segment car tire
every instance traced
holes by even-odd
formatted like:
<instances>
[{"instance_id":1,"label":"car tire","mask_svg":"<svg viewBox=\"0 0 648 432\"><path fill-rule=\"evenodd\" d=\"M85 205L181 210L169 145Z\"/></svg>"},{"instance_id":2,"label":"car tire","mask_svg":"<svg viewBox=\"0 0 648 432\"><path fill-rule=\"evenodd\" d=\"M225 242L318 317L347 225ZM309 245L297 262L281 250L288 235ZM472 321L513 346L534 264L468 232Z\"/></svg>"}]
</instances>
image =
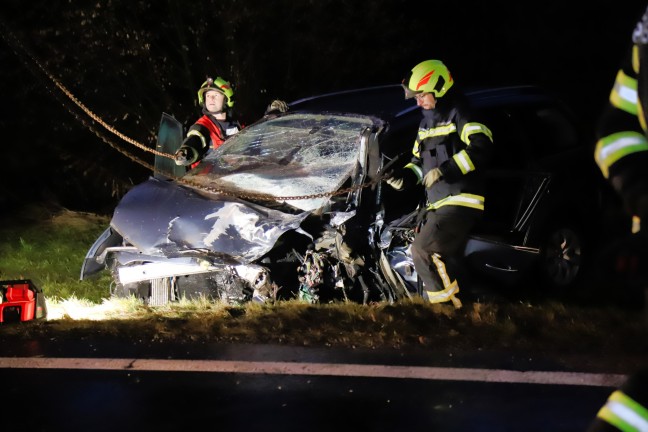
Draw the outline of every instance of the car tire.
<instances>
[{"instance_id":1,"label":"car tire","mask_svg":"<svg viewBox=\"0 0 648 432\"><path fill-rule=\"evenodd\" d=\"M544 288L553 293L563 295L572 290L583 277L586 262L584 254L586 250L582 231L570 225L555 225L546 230L541 249L541 253L538 270Z\"/></svg>"}]
</instances>

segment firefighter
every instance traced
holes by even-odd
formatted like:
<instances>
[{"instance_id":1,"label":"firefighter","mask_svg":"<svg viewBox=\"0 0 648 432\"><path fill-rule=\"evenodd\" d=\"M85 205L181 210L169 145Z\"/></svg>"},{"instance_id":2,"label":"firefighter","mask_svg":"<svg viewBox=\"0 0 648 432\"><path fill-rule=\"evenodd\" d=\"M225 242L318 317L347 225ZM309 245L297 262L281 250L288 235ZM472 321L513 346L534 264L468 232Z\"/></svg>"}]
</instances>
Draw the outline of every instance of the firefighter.
<instances>
[{"instance_id":1,"label":"firefighter","mask_svg":"<svg viewBox=\"0 0 648 432\"><path fill-rule=\"evenodd\" d=\"M623 201L625 209L633 218L633 232L640 232L641 220L648 221L648 177L646 170L648 166L648 140L646 134L648 99L648 9L639 21L632 35L632 44L618 72L607 104L598 122L597 139L594 155L597 163L602 173Z\"/></svg>"},{"instance_id":2,"label":"firefighter","mask_svg":"<svg viewBox=\"0 0 648 432\"><path fill-rule=\"evenodd\" d=\"M595 159L602 173L622 200L625 211L633 218L631 251L637 251L636 268L645 269L645 256L647 230L641 230L642 222L648 222L648 141L647 137L648 113L648 8L646 8L635 27L629 49L617 74L608 102L599 119L596 132L597 139L594 154ZM623 385L612 393L586 431L590 432L617 431L648 431L648 367L631 374ZM646 272L637 272L640 283L646 284Z\"/></svg>"},{"instance_id":3,"label":"firefighter","mask_svg":"<svg viewBox=\"0 0 648 432\"><path fill-rule=\"evenodd\" d=\"M197 92L199 105L201 106L203 115L190 127L185 140L175 154L175 161L177 165L195 165L211 149L216 149L229 137L239 132L242 128L239 122L232 118L232 109L234 105L234 92L230 83L220 77L213 79L208 77Z\"/></svg>"},{"instance_id":4,"label":"firefighter","mask_svg":"<svg viewBox=\"0 0 648 432\"><path fill-rule=\"evenodd\" d=\"M424 221L410 247L415 268L422 284L420 294L431 303L452 301L456 308L462 307L457 295L459 286L455 276L459 262L451 259L464 246L471 229L483 214L484 204L481 175L490 158L492 143L492 133L487 127L473 118L463 94L454 85L453 78L444 63L438 60L426 60L415 66L402 82L406 98L415 98L423 114L413 148L411 162L391 174L385 181L397 191L422 183L426 190L427 201Z\"/></svg>"}]
</instances>

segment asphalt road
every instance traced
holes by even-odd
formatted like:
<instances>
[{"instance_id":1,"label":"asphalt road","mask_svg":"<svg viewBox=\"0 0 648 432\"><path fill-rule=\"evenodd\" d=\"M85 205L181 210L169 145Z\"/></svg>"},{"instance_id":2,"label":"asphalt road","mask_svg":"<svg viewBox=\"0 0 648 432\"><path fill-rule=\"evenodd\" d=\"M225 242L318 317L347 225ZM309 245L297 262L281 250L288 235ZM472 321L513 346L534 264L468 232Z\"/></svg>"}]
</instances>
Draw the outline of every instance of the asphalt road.
<instances>
[{"instance_id":1,"label":"asphalt road","mask_svg":"<svg viewBox=\"0 0 648 432\"><path fill-rule=\"evenodd\" d=\"M3 384L2 403L3 428L45 431L173 431L198 429L236 431L272 430L289 431L328 431L335 430L376 431L426 430L443 431L584 431L613 388L624 379L624 375L593 373L560 367L546 359L534 359L489 353L455 356L446 353L420 352L338 350L322 348L300 348L260 345L204 345L196 347L161 345L141 346L82 341L61 345L53 341L27 341L19 346L4 347L0 363L0 379Z\"/></svg>"}]
</instances>

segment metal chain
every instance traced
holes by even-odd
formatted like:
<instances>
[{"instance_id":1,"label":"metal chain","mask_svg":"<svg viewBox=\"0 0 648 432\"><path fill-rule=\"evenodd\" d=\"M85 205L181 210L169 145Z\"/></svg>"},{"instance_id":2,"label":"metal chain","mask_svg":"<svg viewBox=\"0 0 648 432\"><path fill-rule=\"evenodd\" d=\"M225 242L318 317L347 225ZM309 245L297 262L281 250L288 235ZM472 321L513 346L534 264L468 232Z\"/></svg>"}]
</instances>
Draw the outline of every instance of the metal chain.
<instances>
[{"instance_id":1,"label":"metal chain","mask_svg":"<svg viewBox=\"0 0 648 432\"><path fill-rule=\"evenodd\" d=\"M4 22L0 19L0 26L3 30L0 35L21 59L20 51L29 57L33 64L66 96L89 117L114 135L144 151L158 156L175 159L174 155L153 149L123 134L104 121L84 104L41 64L39 60L20 42L6 26ZM376 184L383 180L385 176L383 175L369 182L331 192L327 192L297 196L276 196L268 194L242 193L211 187L207 187L187 179L162 173L164 175L180 183L191 186L204 191L214 193L246 199L251 199L267 201L280 201L301 200L330 197L350 193ZM102 134L90 124L83 119L58 97L52 92L54 96L78 121L92 132L99 138L110 146L130 159L153 172L158 172L155 167L122 149ZM25 61L26 65L35 76L36 74L31 66Z\"/></svg>"},{"instance_id":2,"label":"metal chain","mask_svg":"<svg viewBox=\"0 0 648 432\"><path fill-rule=\"evenodd\" d=\"M2 36L9 46L13 48L16 53L20 58L17 48L29 57L32 62L36 65L41 72L51 80L58 89L62 92L74 103L91 118L102 126L107 130L123 140L147 152L166 157L173 158L173 155L161 152L150 148L123 134L104 121L97 115L74 96L57 78L53 76L29 50L9 31L4 22L0 21L0 23L3 29Z\"/></svg>"},{"instance_id":3,"label":"metal chain","mask_svg":"<svg viewBox=\"0 0 648 432\"><path fill-rule=\"evenodd\" d=\"M171 176L176 181L208 192L241 198L268 201L281 201L300 200L320 198L330 197L350 193L376 184L383 180L383 176L377 178L369 182L331 192L326 192L314 194L297 196L276 196L269 194L261 194L233 192L228 190L205 186L201 185L196 182L181 177Z\"/></svg>"}]
</instances>

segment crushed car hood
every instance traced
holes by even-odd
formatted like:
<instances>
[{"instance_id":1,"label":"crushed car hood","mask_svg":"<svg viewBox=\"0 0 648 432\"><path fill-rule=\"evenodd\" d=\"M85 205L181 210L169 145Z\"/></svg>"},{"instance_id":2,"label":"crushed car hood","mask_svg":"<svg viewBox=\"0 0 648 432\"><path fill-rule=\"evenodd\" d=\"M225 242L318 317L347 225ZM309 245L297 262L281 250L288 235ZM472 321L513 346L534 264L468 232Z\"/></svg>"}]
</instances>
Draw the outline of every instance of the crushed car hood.
<instances>
[{"instance_id":1,"label":"crushed car hood","mask_svg":"<svg viewBox=\"0 0 648 432\"><path fill-rule=\"evenodd\" d=\"M309 213L289 214L225 196L203 196L190 188L162 180L153 178L135 187L125 195L116 208L111 223L112 228L143 254L169 257L182 256L192 252L219 257L227 256L237 262L247 264L261 257L270 250L281 235L290 230L296 230Z\"/></svg>"}]
</instances>

